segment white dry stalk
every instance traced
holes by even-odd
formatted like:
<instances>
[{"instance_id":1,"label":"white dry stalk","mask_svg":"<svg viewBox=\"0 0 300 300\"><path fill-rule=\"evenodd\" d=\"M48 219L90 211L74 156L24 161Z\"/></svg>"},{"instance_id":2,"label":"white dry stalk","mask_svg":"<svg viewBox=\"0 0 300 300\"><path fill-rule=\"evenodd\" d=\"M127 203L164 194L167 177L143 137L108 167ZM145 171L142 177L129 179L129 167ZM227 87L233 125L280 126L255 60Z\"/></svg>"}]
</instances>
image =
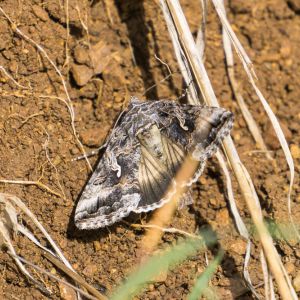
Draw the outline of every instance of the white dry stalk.
<instances>
[{"instance_id":1,"label":"white dry stalk","mask_svg":"<svg viewBox=\"0 0 300 300\"><path fill-rule=\"evenodd\" d=\"M268 150L260 132L259 128L254 119L239 89L235 76L234 66L234 62L231 44L230 39L225 29L222 27L222 32L223 46L225 54L227 69L229 79L232 89L234 95L237 101L250 132L252 135L257 145L266 155L268 159L273 160ZM225 6L223 0L219 3L221 3L224 16L226 16Z\"/></svg>"},{"instance_id":2,"label":"white dry stalk","mask_svg":"<svg viewBox=\"0 0 300 300\"><path fill-rule=\"evenodd\" d=\"M270 106L265 98L257 86L255 81L257 78L254 72L252 63L231 27L223 11L222 6L222 0L212 0L221 22L223 27L231 41L239 57L240 57L249 80L264 108L271 122L275 132L285 156L290 172L290 182L288 194L287 198L288 210L288 215L294 231L300 242L300 235L297 229L293 220L291 208L291 195L293 187L294 179L295 175L293 159L289 149L288 144L276 116L273 112Z\"/></svg>"},{"instance_id":3,"label":"white dry stalk","mask_svg":"<svg viewBox=\"0 0 300 300\"><path fill-rule=\"evenodd\" d=\"M0 201L4 199L13 203L26 214L43 234L50 244L55 251L56 255L61 259L64 264L74 272L74 270L71 265L64 256L63 254L46 230L42 225L37 219L35 216L19 198L13 195L11 195L0 193Z\"/></svg>"},{"instance_id":4,"label":"white dry stalk","mask_svg":"<svg viewBox=\"0 0 300 300\"><path fill-rule=\"evenodd\" d=\"M54 168L56 176L57 183L63 195L64 199L66 199L65 193L59 178L59 173L56 167L53 163L51 159L50 160L48 145L49 147L50 137L50 136L48 132L44 129L45 132L47 136L47 138L43 146L45 153L47 159L51 166Z\"/></svg>"},{"instance_id":5,"label":"white dry stalk","mask_svg":"<svg viewBox=\"0 0 300 300\"><path fill-rule=\"evenodd\" d=\"M235 77L233 56L231 44L226 30L222 26L222 33L223 45L227 66L228 75L232 88L233 92L238 103L245 120L251 133L259 148L266 152L266 157L271 160L273 159L269 153L262 137L259 129L242 96L239 91L237 83ZM251 241L248 235L247 241L248 239L247 245L248 243L247 251L249 248L249 252L246 253L244 264L244 277L250 279L249 286L252 292L258 297L257 293L255 291L254 287L251 282L250 277L248 270L248 265L250 257ZM264 272L268 279L269 280L265 280L265 289L268 284L271 277L271 274L268 272ZM261 260L263 271L264 269L263 261L265 261L264 254L262 250L261 255ZM226 16L226 12L223 0L220 1L224 15Z\"/></svg>"},{"instance_id":6,"label":"white dry stalk","mask_svg":"<svg viewBox=\"0 0 300 300\"><path fill-rule=\"evenodd\" d=\"M274 246L273 241L264 223L256 192L253 186L252 181L239 158L239 157L231 137L226 137L223 142L224 149L229 160L249 209L253 221L258 231L258 235L262 244L264 251L267 255L268 262L278 285L279 291L283 299L297 299L296 294L290 283L290 281L283 267L276 249ZM160 0L161 4L174 46L176 55L185 56L185 60L188 60L191 71L206 103L213 106L219 106L215 95L204 66L195 44L194 40L178 0ZM241 57L244 63L250 66L251 62L247 58L246 54ZM255 71L248 69L251 74ZM182 50L176 50L178 48Z\"/></svg>"},{"instance_id":7,"label":"white dry stalk","mask_svg":"<svg viewBox=\"0 0 300 300\"><path fill-rule=\"evenodd\" d=\"M202 9L202 18L201 23L198 30L197 34L196 43L197 49L199 50L199 54L202 59L203 60L204 60L206 40L206 32L207 14L207 0L200 0L201 5Z\"/></svg>"},{"instance_id":8,"label":"white dry stalk","mask_svg":"<svg viewBox=\"0 0 300 300\"><path fill-rule=\"evenodd\" d=\"M261 228L257 227L258 234L261 234L264 239L271 241L265 245L263 243L262 245L267 247L263 249L268 262L269 267L274 275L275 279L278 274L283 275L282 281L284 279L287 286L287 290L283 291L279 290L281 294L283 299L298 299L296 292L292 285L289 277L286 271L278 253L272 241L272 239L268 231L265 226ZM246 168L242 165L243 170L250 187L252 191L255 191L255 188L251 178ZM256 193L253 193L254 197L254 202L256 206L260 209L259 199ZM271 288L272 284L271 274L269 277L269 282ZM276 264L270 263L270 256L274 261L271 262L276 261ZM270 294L274 293L274 289L270 288ZM260 217L263 222L263 216L261 215ZM279 288L281 287L276 279Z\"/></svg>"},{"instance_id":9,"label":"white dry stalk","mask_svg":"<svg viewBox=\"0 0 300 300\"><path fill-rule=\"evenodd\" d=\"M72 288L83 296L87 298L88 299L94 300L98 300L98 298L94 297L82 290L71 284L48 272L34 264L23 258L13 253L12 252L12 257L13 257L28 265L42 273L57 281L61 283Z\"/></svg>"},{"instance_id":10,"label":"white dry stalk","mask_svg":"<svg viewBox=\"0 0 300 300\"><path fill-rule=\"evenodd\" d=\"M20 232L35 244L42 249L54 257L54 258L59 257L63 264L72 272L76 274L74 270L71 265L64 256L59 248L41 224L34 215L26 206L20 199L13 195L5 194L0 192L0 203L5 203L5 209L4 213L9 217L6 217L6 226L1 226L2 222L0 219L0 232L5 238L5 242L17 264L21 269L23 273L27 276L42 289L45 291L45 288L31 276L22 264L16 254L8 235L5 233L9 230L16 234L16 233ZM39 229L41 231L52 247L56 253L54 253L50 250L42 245L37 239L31 231L22 225L18 223L17 217L17 213L15 209L11 203L18 207L21 211L27 215ZM78 293L78 299L81 299L80 295ZM1 242L1 235L0 240Z\"/></svg>"},{"instance_id":11,"label":"white dry stalk","mask_svg":"<svg viewBox=\"0 0 300 300\"><path fill-rule=\"evenodd\" d=\"M11 28L20 36L25 40L36 47L39 52L44 56L54 69L58 75L60 79L63 86L63 88L67 98L68 99L64 101L67 106L71 119L71 125L74 137L76 141L84 156L88 166L91 171L93 170L89 161L86 155L86 153L82 144L78 137L78 135L75 126L75 114L70 96L69 95L66 83L62 74L54 62L50 58L47 53L42 46L41 46L32 39L22 32L5 12L0 6L0 11L5 17L9 22L11 24Z\"/></svg>"},{"instance_id":12,"label":"white dry stalk","mask_svg":"<svg viewBox=\"0 0 300 300\"><path fill-rule=\"evenodd\" d=\"M243 272L244 278L249 288L254 295L258 298L259 297L252 283L248 268L251 252L251 245L252 245L249 233L246 226L241 217L237 208L236 202L235 202L230 173L227 167L225 159L219 150L216 154L217 158L225 176L226 182L226 186L227 196L229 203L230 209L235 221L239 234L247 240L247 244L243 268Z\"/></svg>"},{"instance_id":13,"label":"white dry stalk","mask_svg":"<svg viewBox=\"0 0 300 300\"><path fill-rule=\"evenodd\" d=\"M39 289L40 289L47 294L51 294L51 291L46 288L31 275L16 255L10 236L11 234L15 234L17 232L18 224L17 218L17 214L13 206L9 202L5 201L6 199L0 196L0 204L4 205L4 212L3 210L4 217L0 219L0 247L5 246L12 255L13 258L20 270L26 277L37 285Z\"/></svg>"},{"instance_id":14,"label":"white dry stalk","mask_svg":"<svg viewBox=\"0 0 300 300\"><path fill-rule=\"evenodd\" d=\"M275 295L273 283L272 276L269 272L268 267L263 251L261 249L260 254L260 258L263 274L264 279L265 297L266 300L276 300Z\"/></svg>"},{"instance_id":15,"label":"white dry stalk","mask_svg":"<svg viewBox=\"0 0 300 300\"><path fill-rule=\"evenodd\" d=\"M28 89L28 87L26 87L20 84L8 73L4 67L0 65L0 70L11 80L20 88L24 89Z\"/></svg>"},{"instance_id":16,"label":"white dry stalk","mask_svg":"<svg viewBox=\"0 0 300 300\"><path fill-rule=\"evenodd\" d=\"M249 274L248 267L251 251L251 241L246 227L241 217L240 216L236 206L235 201L233 194L231 181L230 174L228 170L224 158L218 150L217 157L225 175L226 179L227 194L231 211L235 220L239 233L247 240L246 255L245 253L244 267L243 272L245 280L249 288L253 293L253 294L257 296L255 289L251 282L251 279ZM174 35L176 36L172 35L173 46L174 44L178 48L182 47L176 42L178 42L176 30L170 19L170 26L168 27L171 32L176 34ZM197 38L197 48L200 45L205 43L204 39L203 41L204 33L201 36ZM196 103L194 104L199 104L199 100L197 98L192 100L191 104ZM183 59L187 59L183 56L177 56L177 60L180 61ZM202 53L200 48L199 54L201 57L205 54ZM214 94L211 94L210 97L215 97ZM192 78L188 79L192 81ZM205 4L203 6L205 9ZM203 16L204 20L206 18Z\"/></svg>"}]
</instances>

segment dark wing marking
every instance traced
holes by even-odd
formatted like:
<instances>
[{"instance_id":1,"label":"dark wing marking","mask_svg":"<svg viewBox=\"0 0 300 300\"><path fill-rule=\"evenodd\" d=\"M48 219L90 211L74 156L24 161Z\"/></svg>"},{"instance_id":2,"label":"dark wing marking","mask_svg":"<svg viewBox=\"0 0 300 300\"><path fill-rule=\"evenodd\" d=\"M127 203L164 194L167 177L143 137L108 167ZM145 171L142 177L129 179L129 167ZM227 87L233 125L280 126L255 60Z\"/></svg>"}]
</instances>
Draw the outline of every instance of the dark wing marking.
<instances>
[{"instance_id":1,"label":"dark wing marking","mask_svg":"<svg viewBox=\"0 0 300 300\"><path fill-rule=\"evenodd\" d=\"M189 186L198 179L203 170L206 161L216 150L223 137L229 134L233 121L233 115L220 108L185 105L181 105L175 102L162 100L153 102L143 102L133 101L117 123L108 139L106 151L92 175L79 200L75 213L75 225L82 229L93 229L110 225L125 217L131 212L149 211L161 206L169 200L169 194L165 195L169 185L172 183L172 179L179 168L187 152L191 153L194 158L199 161L199 168L194 176L187 185ZM191 203L190 195L186 194L180 203ZM136 136L142 132L148 133L143 136L144 145Z\"/></svg>"},{"instance_id":2,"label":"dark wing marking","mask_svg":"<svg viewBox=\"0 0 300 300\"><path fill-rule=\"evenodd\" d=\"M140 151L136 148L126 154L118 155L117 161L121 168L121 176L117 177L117 172L111 170L111 162L106 154L100 159L99 163L84 190L77 205L75 213L75 223L78 228L83 229L94 229L111 225L119 221L130 214L137 206L141 198L139 187L137 180L138 167L140 159Z\"/></svg>"}]
</instances>

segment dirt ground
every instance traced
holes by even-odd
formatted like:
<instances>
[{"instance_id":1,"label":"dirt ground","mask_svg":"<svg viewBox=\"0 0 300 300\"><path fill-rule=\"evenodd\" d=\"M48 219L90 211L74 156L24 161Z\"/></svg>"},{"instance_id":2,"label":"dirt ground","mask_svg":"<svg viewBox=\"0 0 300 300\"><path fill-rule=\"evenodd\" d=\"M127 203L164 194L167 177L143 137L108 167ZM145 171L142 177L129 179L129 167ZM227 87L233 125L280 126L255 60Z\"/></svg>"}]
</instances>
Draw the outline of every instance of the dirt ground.
<instances>
[{"instance_id":1,"label":"dirt ground","mask_svg":"<svg viewBox=\"0 0 300 300\"><path fill-rule=\"evenodd\" d=\"M70 0L68 12L61 0L4 0L0 6L15 24L11 24L0 12L0 64L16 81L10 80L2 70L0 78L0 179L31 181L40 181L61 196L55 195L35 185L7 184L0 183L0 191L20 197L45 227L75 269L91 284L109 294L130 272L136 261L136 254L144 231L120 224L101 230L87 232L76 230L74 223L74 210L80 194L91 173L85 161L72 161L81 151L72 131L70 114L64 101L65 95L61 79L44 55L31 43L13 30L15 25L25 34L42 47L64 76L75 112L75 127L87 153L101 145L117 117L133 95L145 99L177 99L184 91L168 33L159 5L154 1ZM296 181L292 201L295 221L300 219L299 173L300 145L300 76L300 6L297 0L238 1L232 0L227 3L228 14L234 29L253 61L261 89L279 119L295 159ZM210 3L209 8L205 64L220 104L235 114L235 123L232 135L242 160L252 175L266 218L285 225L288 219L286 197L288 185L288 169L281 150L261 105L248 84L239 62L236 69L243 95L263 133L264 138L276 161L276 167L266 159L265 154L258 151L232 94L226 73L220 33L220 25ZM215 231L226 255L210 283L221 299L253 299L245 286L242 273L246 243L238 234L229 211L225 195L224 178L217 162L214 157L209 162L198 183L193 186L194 204L176 213L171 226L193 233L197 229L206 227ZM199 253L171 271L163 281L149 285L139 297L143 299L185 299L194 283L206 266L204 253ZM0 299L48 299L37 288L26 280L8 254L3 251L0 255ZM277 240L277 248L292 280L300 276L300 251L298 242ZM19 234L13 239L17 253L43 268L57 275L64 275L44 258L36 247ZM259 261L260 246L255 242L249 266L250 276L259 293L264 297L263 277ZM193 33L196 35L201 16L200 1L181 1ZM71 290L66 294L55 281L30 269L35 277L43 281L52 291L51 299L73 299ZM234 180L237 204L242 216L250 226L249 212ZM182 237L172 234L164 234L162 245L171 244ZM173 73L172 77L160 83L169 73L166 67L155 56L168 64ZM95 167L97 156L89 159ZM207 252L208 258L212 258L212 252Z\"/></svg>"}]
</instances>

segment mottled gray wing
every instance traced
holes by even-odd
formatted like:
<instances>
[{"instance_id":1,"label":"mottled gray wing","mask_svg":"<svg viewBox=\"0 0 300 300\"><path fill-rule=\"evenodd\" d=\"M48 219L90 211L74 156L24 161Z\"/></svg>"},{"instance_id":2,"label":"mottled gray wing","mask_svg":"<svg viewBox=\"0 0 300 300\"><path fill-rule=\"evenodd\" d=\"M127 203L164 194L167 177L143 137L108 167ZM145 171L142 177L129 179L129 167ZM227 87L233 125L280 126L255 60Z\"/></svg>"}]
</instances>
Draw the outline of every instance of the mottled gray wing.
<instances>
[{"instance_id":1,"label":"mottled gray wing","mask_svg":"<svg viewBox=\"0 0 300 300\"><path fill-rule=\"evenodd\" d=\"M144 144L141 144L141 157L139 167L138 180L140 188L141 194L141 199L137 208L133 211L138 212L144 212L152 210L161 206L168 201L165 195L173 179L174 172L170 172L170 167L164 157L155 155L155 153L151 152L151 148L146 148Z\"/></svg>"},{"instance_id":2,"label":"mottled gray wing","mask_svg":"<svg viewBox=\"0 0 300 300\"><path fill-rule=\"evenodd\" d=\"M143 102L133 102L117 124L110 137L107 149L85 188L78 203L75 213L75 225L81 229L93 229L108 226L124 218L131 212L149 211L161 206L171 198L166 193L172 182L187 153L191 153L194 158L199 161L199 168L194 176L187 185L189 186L198 179L203 170L206 161L216 150L222 138L228 134L232 126L233 119L232 114L220 108L185 105L180 105L172 101ZM183 197L179 206L191 203L191 196L187 193Z\"/></svg>"},{"instance_id":3,"label":"mottled gray wing","mask_svg":"<svg viewBox=\"0 0 300 300\"><path fill-rule=\"evenodd\" d=\"M137 180L138 167L140 159L140 152L139 148L134 148L127 152L119 155L115 158L120 167L121 173L118 177L118 172L111 169L112 165L111 160L107 152L104 153L83 192L76 207L75 216L75 223L78 228L83 229L94 229L111 225L129 215L137 206L141 198L140 193L140 189Z\"/></svg>"},{"instance_id":4,"label":"mottled gray wing","mask_svg":"<svg viewBox=\"0 0 300 300\"><path fill-rule=\"evenodd\" d=\"M162 134L156 125L154 125L147 131L138 137L141 145L141 153L138 178L141 194L141 199L135 212L146 212L162 206L165 203L169 201L172 194L176 190L173 185L173 180L186 155L184 148L180 145L178 145ZM182 198L182 200L179 206L183 207L182 203L191 204L192 200L190 193L186 193Z\"/></svg>"},{"instance_id":5,"label":"mottled gray wing","mask_svg":"<svg viewBox=\"0 0 300 300\"><path fill-rule=\"evenodd\" d=\"M145 150L141 151L141 160L139 168L139 182L141 189L141 199L135 212L149 211L161 206L170 199L170 195L165 195L169 187L172 191L172 181L185 158L187 153L191 153L195 160L199 161L199 166L194 176L186 185L189 186L198 179L203 171L206 161L216 150L223 137L227 135L231 128L233 119L232 114L221 108L206 107L186 105L181 106L172 102L166 104L163 108L163 117L171 120L166 127L165 121L158 125L154 125L144 134L140 143L144 145ZM193 202L191 194L188 190L182 197L179 204L180 208ZM159 116L160 111L156 112Z\"/></svg>"}]
</instances>

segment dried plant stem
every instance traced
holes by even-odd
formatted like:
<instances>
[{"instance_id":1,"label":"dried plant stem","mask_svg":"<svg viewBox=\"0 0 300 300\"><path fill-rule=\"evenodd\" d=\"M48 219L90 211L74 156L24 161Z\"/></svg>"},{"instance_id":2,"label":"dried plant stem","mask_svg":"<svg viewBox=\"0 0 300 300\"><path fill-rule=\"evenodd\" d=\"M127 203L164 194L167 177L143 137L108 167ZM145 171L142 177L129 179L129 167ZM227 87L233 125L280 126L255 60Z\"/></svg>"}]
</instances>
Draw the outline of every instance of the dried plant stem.
<instances>
[{"instance_id":1,"label":"dried plant stem","mask_svg":"<svg viewBox=\"0 0 300 300\"><path fill-rule=\"evenodd\" d=\"M283 299L294 299L294 296L290 286L288 277L285 276L284 269L270 235L263 221L263 218L256 193L251 179L239 158L239 157L231 137L227 137L223 142L223 146L231 166L239 184L242 193L249 209L253 222L257 229L258 235L265 253L268 262L271 270L278 285L279 291ZM172 19L178 35L178 38L182 47L184 54L190 65L191 71L200 90L205 102L211 106L219 106L218 102L214 93L201 58L198 52L191 33L179 3L177 0L161 0L162 7L164 8L164 12L167 10Z\"/></svg>"},{"instance_id":2,"label":"dried plant stem","mask_svg":"<svg viewBox=\"0 0 300 300\"><path fill-rule=\"evenodd\" d=\"M0 65L0 70L11 80L20 88L24 89L28 89L28 87L26 87L18 83L8 72L4 67Z\"/></svg>"},{"instance_id":3,"label":"dried plant stem","mask_svg":"<svg viewBox=\"0 0 300 300\"><path fill-rule=\"evenodd\" d=\"M42 254L58 268L70 277L76 282L87 290L92 294L98 299L103 300L107 300L107 297L104 296L93 287L86 282L81 276L71 270L67 267L60 261L48 253L46 252Z\"/></svg>"},{"instance_id":4,"label":"dried plant stem","mask_svg":"<svg viewBox=\"0 0 300 300\"><path fill-rule=\"evenodd\" d=\"M107 299L105 298L100 298L94 297L90 295L84 291L67 282L48 272L38 266L19 256L12 252L9 252L9 253L13 258L17 259L26 264L37 270L42 273L59 282L63 283L63 284L72 288L76 291L84 296L88 299L96 300L101 299Z\"/></svg>"},{"instance_id":5,"label":"dried plant stem","mask_svg":"<svg viewBox=\"0 0 300 300\"><path fill-rule=\"evenodd\" d=\"M238 84L235 77L234 66L234 62L231 44L230 39L225 29L223 28L222 36L223 40L223 44L225 55L227 67L228 76L233 93L237 102L240 107L241 111L249 129L258 147L266 153L266 157L271 160L273 159L268 150L257 125L245 102L243 97L239 90ZM221 1L222 6L224 15L226 15L225 7L223 2Z\"/></svg>"},{"instance_id":6,"label":"dried plant stem","mask_svg":"<svg viewBox=\"0 0 300 300\"><path fill-rule=\"evenodd\" d=\"M169 202L159 209L155 211L149 225L149 229L144 236L141 242L142 250L144 252L147 254L151 253L159 242L164 232L160 229L168 226L171 220L176 209L180 199L186 188L184 183L188 181L195 173L200 163L191 158L191 156L187 156L180 169L177 173L175 177L176 187L176 191Z\"/></svg>"},{"instance_id":7,"label":"dried plant stem","mask_svg":"<svg viewBox=\"0 0 300 300\"><path fill-rule=\"evenodd\" d=\"M263 139L259 129L254 119L249 110L247 105L244 100L244 99L239 91L238 85L235 78L233 66L229 64L228 59L227 62L227 67L228 75L234 96L237 101L242 113L248 127L257 145L266 155L266 156L269 160L273 160L273 159L269 152Z\"/></svg>"},{"instance_id":8,"label":"dried plant stem","mask_svg":"<svg viewBox=\"0 0 300 300\"><path fill-rule=\"evenodd\" d=\"M43 190L44 190L50 193L63 199L67 199L64 196L54 191L46 185L39 181L34 181L16 180L12 180L2 179L1 178L0 183L14 184L29 185L33 185L37 186Z\"/></svg>"},{"instance_id":9,"label":"dried plant stem","mask_svg":"<svg viewBox=\"0 0 300 300\"><path fill-rule=\"evenodd\" d=\"M146 225L140 224L130 224L130 226L134 228L138 228L151 229L151 228L160 230L161 231L164 233L174 233L186 236L187 237L197 239L201 239L201 237L197 235L189 233L185 231L175 228L171 228L163 227L153 224L144 224Z\"/></svg>"}]
</instances>

